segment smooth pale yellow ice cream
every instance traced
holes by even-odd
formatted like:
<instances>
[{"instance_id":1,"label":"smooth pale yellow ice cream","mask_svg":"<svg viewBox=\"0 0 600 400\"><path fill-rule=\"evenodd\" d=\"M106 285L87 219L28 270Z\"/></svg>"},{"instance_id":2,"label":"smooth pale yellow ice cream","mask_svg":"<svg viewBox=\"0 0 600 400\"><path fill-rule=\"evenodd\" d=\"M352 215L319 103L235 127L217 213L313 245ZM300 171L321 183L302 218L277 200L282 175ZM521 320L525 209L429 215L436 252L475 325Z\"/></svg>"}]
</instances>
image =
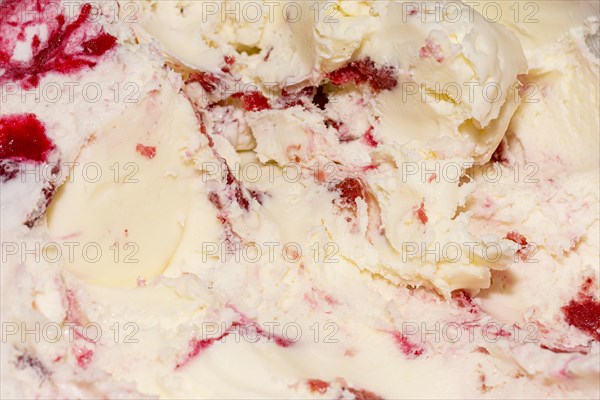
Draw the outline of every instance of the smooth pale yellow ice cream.
<instances>
[{"instance_id":1,"label":"smooth pale yellow ice cream","mask_svg":"<svg viewBox=\"0 0 600 400\"><path fill-rule=\"evenodd\" d=\"M85 252L75 252L75 256L68 260L67 268L83 280L93 285L136 287L138 277L153 278L162 274L175 254L192 219L206 214L211 209L208 200L200 203L192 199L201 197L199 179L193 165L184 163L182 155L189 144L197 140L197 122L189 103L164 82L165 88L148 96L95 135L76 160L83 166L99 161L87 176L64 185L55 196L61 200L54 202L47 214L49 234L63 245L73 240L96 244L105 252L110 249L111 255L95 256L92 248L88 257ZM104 172L97 179L94 175L97 170ZM209 232L209 224L205 224L204 231Z\"/></svg>"},{"instance_id":2,"label":"smooth pale yellow ice cream","mask_svg":"<svg viewBox=\"0 0 600 400\"><path fill-rule=\"evenodd\" d=\"M0 29L0 174L2 254L2 398L298 398L333 399L464 398L597 398L600 393L600 304L598 300L599 181L598 8L592 1L548 2L250 1L108 1L98 5L41 3L2 1ZM55 102L52 89L64 94Z\"/></svg>"}]
</instances>

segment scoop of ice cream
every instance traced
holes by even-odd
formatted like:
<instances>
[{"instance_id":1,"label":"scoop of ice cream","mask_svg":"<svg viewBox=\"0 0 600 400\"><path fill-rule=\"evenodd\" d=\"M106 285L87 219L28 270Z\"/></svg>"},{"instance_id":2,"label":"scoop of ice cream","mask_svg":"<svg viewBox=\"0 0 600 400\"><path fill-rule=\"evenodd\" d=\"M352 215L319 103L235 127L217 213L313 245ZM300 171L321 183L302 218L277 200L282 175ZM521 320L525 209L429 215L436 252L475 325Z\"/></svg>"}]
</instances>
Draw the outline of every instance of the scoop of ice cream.
<instances>
[{"instance_id":1,"label":"scoop of ice cream","mask_svg":"<svg viewBox=\"0 0 600 400\"><path fill-rule=\"evenodd\" d=\"M444 157L460 156L473 157L479 162L486 162L504 134L511 116L519 103L517 91L517 75L526 71L526 64L521 47L516 37L501 26L487 23L482 16L459 2L437 3L364 2L360 7L351 7L342 2L334 5L328 3L318 8L323 18L307 19L292 26L297 41L308 42L312 47L303 50L312 60L315 70L329 73L344 66L350 60L371 59L375 64L394 68L392 76L397 83L390 86L374 99L375 113L381 120L381 126L376 128L384 140L417 149L433 149ZM375 70L372 82L387 79ZM342 69L350 81L356 70ZM314 6L304 5L305 13L313 12Z\"/></svg>"},{"instance_id":2,"label":"scoop of ice cream","mask_svg":"<svg viewBox=\"0 0 600 400\"><path fill-rule=\"evenodd\" d=\"M242 76L248 80L263 84L296 83L304 80L311 74L311 66L303 59L300 44L291 42L288 13L297 9L298 4L285 1L264 2L226 1L209 2L205 1L178 1L174 2L144 1L138 3L141 7L138 13L140 19L136 31L141 37L154 38L160 42L164 52L189 68L223 76L224 69L242 72ZM234 59L244 67L233 66L227 68L226 57Z\"/></svg>"},{"instance_id":3,"label":"scoop of ice cream","mask_svg":"<svg viewBox=\"0 0 600 400\"><path fill-rule=\"evenodd\" d=\"M191 199L201 196L195 178L199 179L193 166L185 165L182 155L190 144L198 141L198 124L190 105L184 98L176 96L176 91L166 86L163 90L152 94L99 132L82 151L72 172L72 179L62 186L57 194L60 201L54 202L48 212L48 225L50 234L62 246L70 242L93 244L95 250L78 251L67 262L67 268L80 278L92 284L99 285L136 287L138 279L150 279L163 273L182 244L191 220L207 213L202 207L210 206L208 202L200 203ZM206 224L204 232L209 233L210 224Z\"/></svg>"},{"instance_id":4,"label":"scoop of ice cream","mask_svg":"<svg viewBox=\"0 0 600 400\"><path fill-rule=\"evenodd\" d=\"M189 67L210 75L214 84L232 92L243 90L233 82L261 82L259 90L269 91L286 86L317 84L325 79L337 85L367 81L376 95L364 97L366 102L373 102L373 114L382 123L375 127L376 135L390 143L396 142L414 149L432 149L442 157L460 156L485 162L496 148L519 101L517 90L517 75L526 72L526 63L520 46L515 36L499 25L490 24L480 15L461 3L449 3L453 12L452 19L439 17L447 11L435 3L422 3L417 8L405 3L364 2L354 6L343 3L302 3L276 2L255 21L245 16L244 6L237 3L215 3L210 11L203 2L186 4L169 2L164 4L148 3L143 12L141 27L162 43L164 51ZM261 37L252 53L239 46L239 38L222 33L214 40L211 35L222 30L228 32L253 31L244 38ZM232 67L226 65L224 57L236 57ZM218 50L209 47L206 42L219 43ZM191 40L199 42L198 46L183 46ZM291 10L297 8L297 15L291 15Z\"/></svg>"},{"instance_id":5,"label":"scoop of ice cream","mask_svg":"<svg viewBox=\"0 0 600 400\"><path fill-rule=\"evenodd\" d=\"M138 101L150 88L146 86L157 65L151 49L143 45L131 53L116 46L116 39L109 31L117 35L118 28L111 31L104 15L90 21L92 8L79 4L69 7L57 7L49 1L40 2L39 7L51 10L43 15L35 12L35 7L29 2L6 2L2 3L3 18L0 24L2 39L0 43L0 90L2 107L0 173L3 188L0 192L2 213L1 226L4 231L25 229L24 223L31 225L37 223L55 191L69 177L69 164L74 162L81 148L90 136L129 104ZM29 123L19 130L17 120L34 120L53 148L42 158L29 160L16 153L18 147L32 153L42 142L32 143L35 139ZM112 3L106 2L103 6L110 7Z\"/></svg>"},{"instance_id":6,"label":"scoop of ice cream","mask_svg":"<svg viewBox=\"0 0 600 400\"><path fill-rule=\"evenodd\" d=\"M600 12L600 5L596 1L576 0L538 1L518 0L513 2L485 0L474 2L466 2L491 22L502 24L516 34L526 53L534 52L538 49L556 41L570 29L579 27L585 18L596 15Z\"/></svg>"},{"instance_id":7,"label":"scoop of ice cream","mask_svg":"<svg viewBox=\"0 0 600 400\"><path fill-rule=\"evenodd\" d=\"M531 63L533 67L528 74L522 77L523 104L518 109L509 126L506 145L499 154L514 162L529 163L533 166L541 167L547 170L564 171L595 169L600 161L600 118L597 112L599 86L598 55L588 43L598 42L598 18L591 19L583 26L572 29L557 42L538 49Z\"/></svg>"},{"instance_id":8,"label":"scoop of ice cream","mask_svg":"<svg viewBox=\"0 0 600 400\"><path fill-rule=\"evenodd\" d=\"M526 72L527 65L517 38L500 26L487 23L482 16L460 3L431 4L423 3L416 8L398 3L390 5L376 31L370 35L359 52L380 63L391 63L399 69L399 85L376 99L376 108L381 114L381 130L383 138L417 149L427 148L436 151L443 157L459 156L472 157L478 162L486 162L504 134L511 116L519 103L516 91L517 75ZM452 13L444 19L439 17L445 13Z\"/></svg>"},{"instance_id":9,"label":"scoop of ice cream","mask_svg":"<svg viewBox=\"0 0 600 400\"><path fill-rule=\"evenodd\" d=\"M518 102L508 97L526 66L516 37L457 2L244 2L145 1L121 4L119 20L105 25L120 40L113 57L80 72L67 71L65 77L81 83L96 79L105 94L114 95L114 81L139 83L137 101L89 106L8 97L0 123L3 154L42 163L31 150L50 148L73 163L47 209L37 209L37 222L28 227L19 197L30 188L13 179L2 182L2 344L2 397L39 398L330 398L593 398L598 392L599 329L598 276L598 173L591 148L579 163L559 147L568 133L592 144L594 118L584 119L572 109L584 100L597 107L599 98L584 92L583 77L597 90L597 76L584 70L594 65L585 43L593 39L593 25L574 31L558 46L528 52L533 71L522 80L546 80L561 90L534 109L520 103L507 137L489 160ZM39 142L31 146L6 145L21 119ZM572 127L545 138L536 129L538 115ZM557 174L553 158L537 157L546 146L571 163ZM453 85L466 86L466 100L443 90ZM569 49L563 63L549 56L547 50ZM103 2L101 16L118 10L117 4ZM3 223L5 210L14 215L12 225ZM568 97L567 84L577 88L574 98ZM484 84L491 89L484 95L474 91ZM130 26L132 9L141 23ZM20 48L16 59L26 58L27 49ZM23 35L34 49L34 36ZM535 158L541 169L529 168Z\"/></svg>"}]
</instances>

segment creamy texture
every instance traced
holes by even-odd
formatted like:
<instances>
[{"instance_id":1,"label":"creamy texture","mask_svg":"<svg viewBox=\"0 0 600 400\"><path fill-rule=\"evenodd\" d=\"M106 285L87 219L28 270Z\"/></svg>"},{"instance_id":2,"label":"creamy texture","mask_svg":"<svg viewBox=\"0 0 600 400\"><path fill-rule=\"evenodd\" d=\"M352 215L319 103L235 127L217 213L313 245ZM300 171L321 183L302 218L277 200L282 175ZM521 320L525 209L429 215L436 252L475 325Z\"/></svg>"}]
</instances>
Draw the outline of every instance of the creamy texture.
<instances>
[{"instance_id":1,"label":"creamy texture","mask_svg":"<svg viewBox=\"0 0 600 400\"><path fill-rule=\"evenodd\" d=\"M38 85L43 88L54 82L99 83L103 100L53 103L15 96L2 98L2 115L32 113L40 119L57 150L46 164L60 161L61 179L2 178L2 398L327 398L348 399L423 398L596 398L600 392L598 307L599 197L598 100L597 8L586 2L570 2L568 17L550 25L567 7L539 2L539 27L510 21L505 3L501 23L492 23L460 2L427 3L374 1L282 2L141 1L133 3L104 2L96 24L118 39L117 48L92 67L73 73L44 75ZM12 61L25 60L37 51L33 29L13 50ZM135 83L135 102L111 101L115 84ZM35 28L44 44L44 23ZM486 16L485 2L476 8Z\"/></svg>"},{"instance_id":2,"label":"creamy texture","mask_svg":"<svg viewBox=\"0 0 600 400\"><path fill-rule=\"evenodd\" d=\"M595 105L599 103L598 70L598 51L594 54L586 42L598 42L598 23L597 19L580 27L571 29L559 42L549 44L532 59L530 72L523 78L525 101L513 118L507 134L508 143L517 160L547 165L552 169L574 171L597 169L600 160L597 148L600 144L600 138L597 134L600 121ZM553 132L563 132L565 135L554 135ZM555 57L558 52L562 57Z\"/></svg>"},{"instance_id":3,"label":"creamy texture","mask_svg":"<svg viewBox=\"0 0 600 400\"><path fill-rule=\"evenodd\" d=\"M491 21L501 23L517 35L526 53L534 52L541 47L559 40L570 29L580 27L585 19L592 16L597 16L600 11L600 6L597 1L581 0L531 1L523 0L517 0L513 2L484 0L475 2L466 2Z\"/></svg>"},{"instance_id":4,"label":"creamy texture","mask_svg":"<svg viewBox=\"0 0 600 400\"><path fill-rule=\"evenodd\" d=\"M48 212L48 225L51 236L59 241L74 240L97 243L104 249L109 249L115 242L125 254L121 256L114 249L116 258L103 257L100 263L91 263L81 257L73 257L68 266L77 276L90 283L105 286L136 286L136 278L153 278L163 273L174 254L193 213L204 214L205 210L196 210L191 200L194 196L201 197L193 178L195 173L193 166L185 166L180 155L197 133L197 122L186 100L169 92L154 95L129 110L108 126L108 131L99 131L88 147L81 152L77 161L83 163L90 163L100 159L99 169L113 173L104 173L100 179L80 179L64 185L56 195L59 199ZM146 198L143 205L138 203L141 198ZM107 217L99 219L99 214Z\"/></svg>"}]
</instances>

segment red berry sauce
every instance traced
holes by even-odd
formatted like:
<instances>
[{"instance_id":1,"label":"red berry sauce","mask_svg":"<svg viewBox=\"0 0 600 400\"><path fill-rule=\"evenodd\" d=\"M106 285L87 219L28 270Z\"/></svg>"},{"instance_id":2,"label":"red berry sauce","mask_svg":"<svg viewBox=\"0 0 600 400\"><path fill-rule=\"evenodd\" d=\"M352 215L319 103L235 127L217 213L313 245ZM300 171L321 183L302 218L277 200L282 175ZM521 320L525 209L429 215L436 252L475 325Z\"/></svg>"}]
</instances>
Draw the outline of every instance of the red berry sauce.
<instances>
[{"instance_id":1,"label":"red berry sauce","mask_svg":"<svg viewBox=\"0 0 600 400\"><path fill-rule=\"evenodd\" d=\"M363 198L364 200L365 196L361 182L356 178L345 178L344 180L338 183L334 188L339 192L342 204L347 205L354 207L356 206L356 198Z\"/></svg>"},{"instance_id":2,"label":"red berry sauce","mask_svg":"<svg viewBox=\"0 0 600 400\"><path fill-rule=\"evenodd\" d=\"M373 91L377 93L386 90L390 90L397 86L397 70L392 66L377 66L369 57L351 62L347 65L326 75L333 85L345 85L351 83L358 85L365 83L369 84Z\"/></svg>"},{"instance_id":3,"label":"red berry sauce","mask_svg":"<svg viewBox=\"0 0 600 400\"><path fill-rule=\"evenodd\" d=\"M509 231L506 236L506 239L510 240L520 245L520 246L524 246L528 245L526 237L515 231Z\"/></svg>"},{"instance_id":4,"label":"red berry sauce","mask_svg":"<svg viewBox=\"0 0 600 400\"><path fill-rule=\"evenodd\" d=\"M458 307L468 309L469 313L476 314L480 312L479 306L474 303L473 299L469 293L464 290L460 289L452 292L452 299L457 303Z\"/></svg>"},{"instance_id":5,"label":"red berry sauce","mask_svg":"<svg viewBox=\"0 0 600 400\"><path fill-rule=\"evenodd\" d=\"M184 359L176 365L176 370L184 366L206 349L210 347L215 342L220 340L229 335L230 331L228 330L220 336L206 339L198 339L194 338L190 340L189 345L191 349L189 353L187 353Z\"/></svg>"},{"instance_id":6,"label":"red berry sauce","mask_svg":"<svg viewBox=\"0 0 600 400\"><path fill-rule=\"evenodd\" d=\"M18 162L30 162L39 163L46 162L49 154L55 147L52 141L47 137L45 128L42 122L33 114L13 114L0 117L0 161L8 160Z\"/></svg>"},{"instance_id":7,"label":"red berry sauce","mask_svg":"<svg viewBox=\"0 0 600 400\"><path fill-rule=\"evenodd\" d=\"M182 361L177 364L175 368L177 370L189 363L193 359L216 342L225 338L236 331L243 335L249 335L253 339L258 336L276 344L281 347L290 347L294 342L289 339L282 337L266 331L260 327L257 323L240 314L240 320L233 322L228 329L219 336L205 339L198 339L194 338L190 340L189 344L190 350L185 356Z\"/></svg>"},{"instance_id":8,"label":"red berry sauce","mask_svg":"<svg viewBox=\"0 0 600 400\"><path fill-rule=\"evenodd\" d=\"M331 385L327 382L319 379L308 379L306 383L308 384L309 390L313 393L325 394L330 386Z\"/></svg>"},{"instance_id":9,"label":"red berry sauce","mask_svg":"<svg viewBox=\"0 0 600 400\"><path fill-rule=\"evenodd\" d=\"M233 98L241 99L243 109L250 112L260 111L271 108L268 100L263 94L259 92L254 91L252 92L247 92L245 93L239 92L232 95Z\"/></svg>"},{"instance_id":10,"label":"red berry sauce","mask_svg":"<svg viewBox=\"0 0 600 400\"><path fill-rule=\"evenodd\" d=\"M82 46L84 54L97 57L101 56L116 46L116 38L108 33L102 32L98 37L89 40L83 43Z\"/></svg>"},{"instance_id":11,"label":"red berry sauce","mask_svg":"<svg viewBox=\"0 0 600 400\"><path fill-rule=\"evenodd\" d=\"M373 148L377 147L379 143L376 140L373 135L373 127L371 126L364 134L362 138L362 142L368 146L373 147Z\"/></svg>"},{"instance_id":12,"label":"red berry sauce","mask_svg":"<svg viewBox=\"0 0 600 400\"><path fill-rule=\"evenodd\" d=\"M74 353L77 361L77 363L82 369L86 369L91 362L93 358L94 354L94 350L90 349L83 347L84 348L79 348L75 347L73 350Z\"/></svg>"},{"instance_id":13,"label":"red berry sauce","mask_svg":"<svg viewBox=\"0 0 600 400\"><path fill-rule=\"evenodd\" d=\"M136 152L148 159L153 159L156 155L156 147L152 146L147 146L138 143L136 146Z\"/></svg>"},{"instance_id":14,"label":"red berry sauce","mask_svg":"<svg viewBox=\"0 0 600 400\"><path fill-rule=\"evenodd\" d=\"M440 45L434 42L430 39L426 39L426 45L422 47L419 52L419 56L422 58L430 58L434 59L437 63L443 63L445 59L444 52Z\"/></svg>"},{"instance_id":15,"label":"red berry sauce","mask_svg":"<svg viewBox=\"0 0 600 400\"><path fill-rule=\"evenodd\" d=\"M33 114L13 114L0 117L0 181L3 182L13 179L17 176L19 169L19 164L24 163L33 163L37 164L46 162L49 155L55 148L53 142L47 137L45 128L42 122Z\"/></svg>"},{"instance_id":16,"label":"red berry sauce","mask_svg":"<svg viewBox=\"0 0 600 400\"><path fill-rule=\"evenodd\" d=\"M421 224L425 225L428 221L428 216L427 216L424 204L424 200L423 199L419 207L415 209L415 215L421 223Z\"/></svg>"},{"instance_id":17,"label":"red berry sauce","mask_svg":"<svg viewBox=\"0 0 600 400\"><path fill-rule=\"evenodd\" d=\"M528 251L528 243L526 237L519 233L515 231L509 231L505 238L512 241L518 245L519 245L519 249L515 252L519 256L522 261L526 261L529 256Z\"/></svg>"},{"instance_id":18,"label":"red berry sauce","mask_svg":"<svg viewBox=\"0 0 600 400\"><path fill-rule=\"evenodd\" d=\"M224 56L224 60L225 64L221 69L224 73L230 73L230 66L234 64L236 60L234 56Z\"/></svg>"},{"instance_id":19,"label":"red berry sauce","mask_svg":"<svg viewBox=\"0 0 600 400\"><path fill-rule=\"evenodd\" d=\"M393 335L395 343L402 352L407 358L412 359L416 358L422 355L424 351L423 347L417 344L411 342L408 337L399 332L394 332Z\"/></svg>"},{"instance_id":20,"label":"red berry sauce","mask_svg":"<svg viewBox=\"0 0 600 400\"><path fill-rule=\"evenodd\" d=\"M568 324L588 334L595 340L600 341L600 302L589 296L587 296L577 300L574 299L570 301L568 305L562 307L565 320Z\"/></svg>"},{"instance_id":21,"label":"red berry sauce","mask_svg":"<svg viewBox=\"0 0 600 400\"><path fill-rule=\"evenodd\" d=\"M205 72L196 72L191 74L186 82L186 85L190 83L195 82L199 83L205 91L212 94L216 91L221 83L221 80L215 75L211 73Z\"/></svg>"},{"instance_id":22,"label":"red berry sauce","mask_svg":"<svg viewBox=\"0 0 600 400\"><path fill-rule=\"evenodd\" d=\"M100 26L87 21L93 9L89 2L83 5L78 16L71 21L67 21L64 10L57 14L57 5L55 1L45 0L26 0L24 1L5 1L0 6L0 38L0 70L5 70L0 77L0 83L11 82L16 82L26 89L36 87L42 77L51 72L62 74L70 74L86 68L92 68L97 65L100 58L116 47L116 38L109 34L104 32ZM26 37L26 28L46 26L48 33L48 39L43 41L37 34L31 40L32 56L28 61L14 60L13 57L16 45Z\"/></svg>"},{"instance_id":23,"label":"red berry sauce","mask_svg":"<svg viewBox=\"0 0 600 400\"><path fill-rule=\"evenodd\" d=\"M287 109L298 105L306 108L306 105L311 103L314 97L317 90L314 86L308 86L296 91L290 91L284 88L282 89L281 93L281 97L277 99L278 105L277 103L278 108L282 108Z\"/></svg>"}]
</instances>

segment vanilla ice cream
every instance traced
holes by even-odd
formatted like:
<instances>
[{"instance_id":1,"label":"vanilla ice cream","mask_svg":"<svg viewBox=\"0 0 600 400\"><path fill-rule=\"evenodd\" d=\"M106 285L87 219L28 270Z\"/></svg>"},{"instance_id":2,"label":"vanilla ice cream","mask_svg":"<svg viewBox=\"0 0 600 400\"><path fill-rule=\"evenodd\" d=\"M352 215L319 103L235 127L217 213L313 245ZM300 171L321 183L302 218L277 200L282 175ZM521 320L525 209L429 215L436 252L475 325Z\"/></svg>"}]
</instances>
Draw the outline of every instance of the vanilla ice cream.
<instances>
[{"instance_id":1,"label":"vanilla ice cream","mask_svg":"<svg viewBox=\"0 0 600 400\"><path fill-rule=\"evenodd\" d=\"M2 398L298 398L331 399L464 398L597 398L600 393L600 316L598 259L600 234L599 8L596 2L327 1L105 1L100 4L51 0L0 1L0 151L2 344Z\"/></svg>"}]
</instances>

